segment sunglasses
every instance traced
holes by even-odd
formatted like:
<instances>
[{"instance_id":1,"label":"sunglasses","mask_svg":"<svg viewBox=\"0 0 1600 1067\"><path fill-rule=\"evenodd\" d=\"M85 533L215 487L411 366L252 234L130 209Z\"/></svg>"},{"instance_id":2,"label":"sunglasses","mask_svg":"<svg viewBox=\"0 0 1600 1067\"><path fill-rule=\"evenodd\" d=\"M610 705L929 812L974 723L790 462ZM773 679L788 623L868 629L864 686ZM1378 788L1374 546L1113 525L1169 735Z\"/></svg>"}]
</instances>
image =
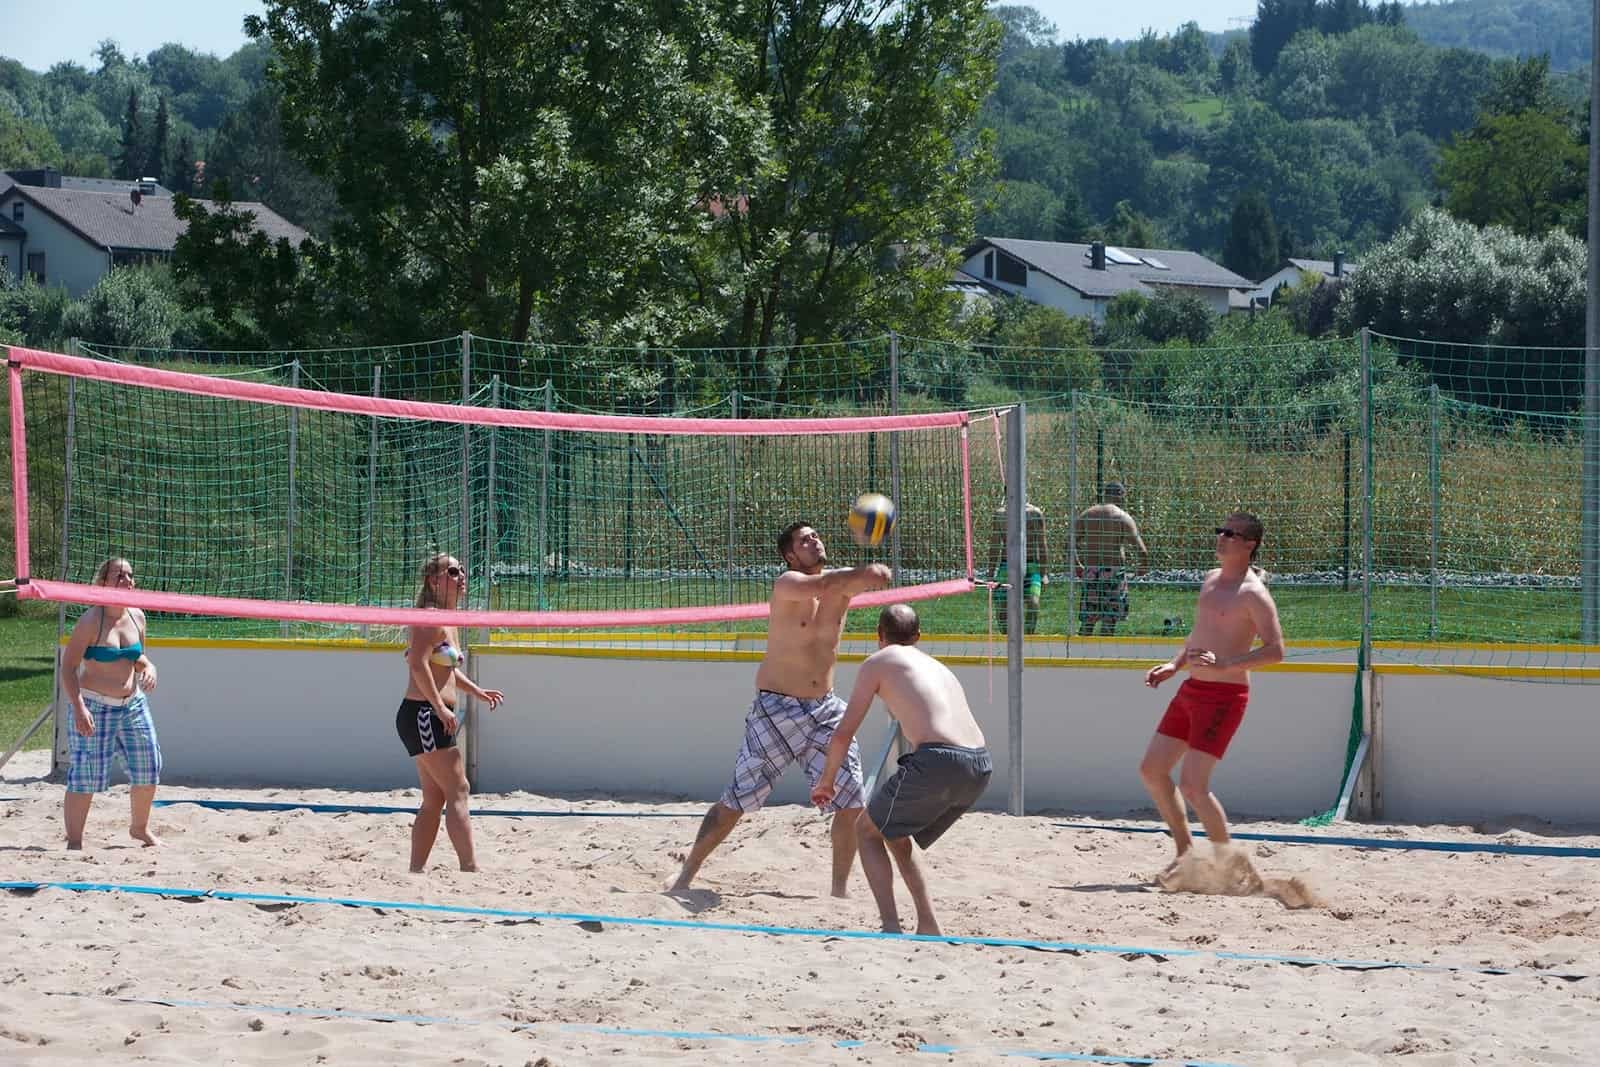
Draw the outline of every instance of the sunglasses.
<instances>
[{"instance_id":1,"label":"sunglasses","mask_svg":"<svg viewBox=\"0 0 1600 1067\"><path fill-rule=\"evenodd\" d=\"M462 577L465 573L464 568L458 565L451 565L446 567L444 573L452 578L457 578Z\"/></svg>"},{"instance_id":2,"label":"sunglasses","mask_svg":"<svg viewBox=\"0 0 1600 1067\"><path fill-rule=\"evenodd\" d=\"M1225 527L1216 527L1214 533L1219 536L1229 540L1236 539L1249 539L1247 535L1241 532Z\"/></svg>"}]
</instances>

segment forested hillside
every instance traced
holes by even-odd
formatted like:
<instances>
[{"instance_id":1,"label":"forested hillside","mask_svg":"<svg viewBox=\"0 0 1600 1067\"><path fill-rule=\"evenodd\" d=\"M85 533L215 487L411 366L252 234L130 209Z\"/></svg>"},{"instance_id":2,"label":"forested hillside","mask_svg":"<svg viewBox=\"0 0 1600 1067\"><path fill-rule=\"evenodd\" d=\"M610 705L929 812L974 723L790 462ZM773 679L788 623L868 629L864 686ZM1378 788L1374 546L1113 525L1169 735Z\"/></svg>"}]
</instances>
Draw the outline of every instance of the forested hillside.
<instances>
[{"instance_id":1,"label":"forested hillside","mask_svg":"<svg viewBox=\"0 0 1600 1067\"><path fill-rule=\"evenodd\" d=\"M1406 7L1406 20L1424 41L1440 46L1468 48L1496 56L1535 56L1548 53L1553 69L1573 72L1588 66L1591 48L1591 5L1588 0L1456 0L1445 3L1427 3Z\"/></svg>"},{"instance_id":2,"label":"forested hillside","mask_svg":"<svg viewBox=\"0 0 1600 1067\"><path fill-rule=\"evenodd\" d=\"M1250 34L1231 38L1219 58L1195 24L1120 45L1072 37L1070 26L1052 26L1029 7L998 8L1007 30L996 89L984 108L984 122L997 133L1000 172L978 232L1025 238L1074 240L1092 233L1128 245L1186 247L1224 255L1241 210L1258 230L1270 218L1275 255L1295 254L1327 258L1336 250L1357 254L1390 236L1423 205L1447 202L1453 190L1440 168L1456 138L1475 128L1485 109L1508 116L1533 111L1549 116L1547 155L1562 160L1581 139L1582 95L1537 61L1523 63L1426 43L1406 22L1411 10L1359 0L1263 0ZM1550 196L1571 205L1573 189Z\"/></svg>"}]
</instances>

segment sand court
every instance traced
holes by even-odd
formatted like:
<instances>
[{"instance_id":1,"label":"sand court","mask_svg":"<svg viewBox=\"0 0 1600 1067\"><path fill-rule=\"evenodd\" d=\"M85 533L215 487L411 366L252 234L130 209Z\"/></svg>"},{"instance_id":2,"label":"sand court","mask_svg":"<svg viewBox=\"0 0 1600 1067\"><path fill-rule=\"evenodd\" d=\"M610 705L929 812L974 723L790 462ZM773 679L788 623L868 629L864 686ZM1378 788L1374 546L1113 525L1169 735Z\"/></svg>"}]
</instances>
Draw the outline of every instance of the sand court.
<instances>
[{"instance_id":1,"label":"sand court","mask_svg":"<svg viewBox=\"0 0 1600 1067\"><path fill-rule=\"evenodd\" d=\"M405 872L410 820L404 813L271 808L288 803L405 808L416 791L161 789L163 801L190 797L267 806L269 810L225 810L181 803L158 807L151 823L165 845L146 850L127 838L125 786L96 801L84 853L67 853L60 840L60 786L43 780L44 754L25 754L0 783L4 881L164 889L168 893L50 889L0 894L6 979L0 987L0 1034L5 1062L382 1063L794 1062L999 1062L1021 1056L1115 1063L1342 1064L1582 1063L1600 1042L1600 858L1241 841L1234 847L1260 879L1300 880L1322 903L1291 907L1270 896L1161 891L1149 881L1170 859L1170 843L1146 822L970 814L926 857L947 939L869 936L877 915L858 871L848 901L827 897L828 824L808 808L777 805L741 823L689 894L666 895L699 805L521 794L474 797L479 809L572 812L567 817L475 817L481 873L462 874L442 847L423 876ZM1600 848L1600 834L1557 830L1342 826L1328 830L1242 822L1251 834L1369 834L1440 844Z\"/></svg>"}]
</instances>

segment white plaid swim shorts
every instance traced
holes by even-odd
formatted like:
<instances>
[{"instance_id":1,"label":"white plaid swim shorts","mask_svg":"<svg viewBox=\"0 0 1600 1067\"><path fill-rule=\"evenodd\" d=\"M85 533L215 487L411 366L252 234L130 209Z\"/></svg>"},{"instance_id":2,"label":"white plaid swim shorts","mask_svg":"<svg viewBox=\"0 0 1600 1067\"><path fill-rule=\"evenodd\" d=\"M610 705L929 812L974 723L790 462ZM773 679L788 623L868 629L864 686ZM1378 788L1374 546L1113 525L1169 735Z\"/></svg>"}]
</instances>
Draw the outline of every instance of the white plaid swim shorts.
<instances>
[{"instance_id":1,"label":"white plaid swim shorts","mask_svg":"<svg viewBox=\"0 0 1600 1067\"><path fill-rule=\"evenodd\" d=\"M744 739L736 760L734 779L719 800L723 806L746 814L760 809L784 771L796 761L803 762L809 784L814 787L826 763L827 749L846 710L846 703L831 692L820 698L803 699L781 693L759 690L746 717ZM865 799L858 744L852 739L845 762L835 778L836 794L827 811L863 807Z\"/></svg>"}]
</instances>

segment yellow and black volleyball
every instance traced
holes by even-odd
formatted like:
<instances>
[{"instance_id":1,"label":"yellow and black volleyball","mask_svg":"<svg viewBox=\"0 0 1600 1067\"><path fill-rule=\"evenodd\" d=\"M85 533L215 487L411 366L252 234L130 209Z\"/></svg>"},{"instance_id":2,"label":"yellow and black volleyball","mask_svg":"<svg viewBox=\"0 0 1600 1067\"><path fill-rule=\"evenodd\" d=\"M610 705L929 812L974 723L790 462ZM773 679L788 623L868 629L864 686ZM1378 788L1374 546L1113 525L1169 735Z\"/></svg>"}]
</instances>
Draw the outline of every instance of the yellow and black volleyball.
<instances>
[{"instance_id":1,"label":"yellow and black volleyball","mask_svg":"<svg viewBox=\"0 0 1600 1067\"><path fill-rule=\"evenodd\" d=\"M848 515L848 526L856 542L865 546L877 546L889 534L895 521L896 511L894 503L886 496L880 493L870 492L858 496Z\"/></svg>"}]
</instances>

